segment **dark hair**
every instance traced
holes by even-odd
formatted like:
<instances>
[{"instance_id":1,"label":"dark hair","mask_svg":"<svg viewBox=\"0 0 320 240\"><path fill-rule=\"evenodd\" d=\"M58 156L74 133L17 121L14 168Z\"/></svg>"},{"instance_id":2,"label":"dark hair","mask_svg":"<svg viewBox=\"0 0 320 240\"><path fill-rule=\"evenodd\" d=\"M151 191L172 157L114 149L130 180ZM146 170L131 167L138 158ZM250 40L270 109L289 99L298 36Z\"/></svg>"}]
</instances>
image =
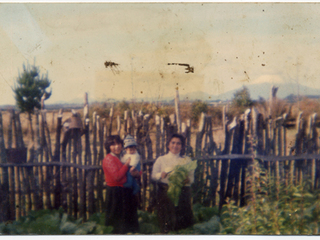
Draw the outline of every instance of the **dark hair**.
<instances>
[{"instance_id":1,"label":"dark hair","mask_svg":"<svg viewBox=\"0 0 320 240\"><path fill-rule=\"evenodd\" d=\"M170 143L173 138L179 138L181 142L181 147L180 156L183 156L185 153L185 138L184 136L180 134L175 133L173 134L168 138L166 146L167 148L167 152L169 152L169 148L168 148Z\"/></svg>"},{"instance_id":2,"label":"dark hair","mask_svg":"<svg viewBox=\"0 0 320 240\"><path fill-rule=\"evenodd\" d=\"M111 152L110 147L111 146L115 144L120 143L122 146L123 148L123 141L120 137L119 135L112 135L108 136L105 142L105 148L108 155Z\"/></svg>"}]
</instances>

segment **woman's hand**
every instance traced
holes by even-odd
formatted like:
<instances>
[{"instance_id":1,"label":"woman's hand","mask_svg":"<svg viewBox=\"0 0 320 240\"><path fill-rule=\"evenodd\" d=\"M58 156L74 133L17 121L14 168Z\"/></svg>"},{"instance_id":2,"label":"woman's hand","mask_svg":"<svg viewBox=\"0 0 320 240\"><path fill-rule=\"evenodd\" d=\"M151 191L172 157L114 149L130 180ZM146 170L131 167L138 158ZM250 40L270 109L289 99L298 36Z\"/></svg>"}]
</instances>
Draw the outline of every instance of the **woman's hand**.
<instances>
[{"instance_id":1,"label":"woman's hand","mask_svg":"<svg viewBox=\"0 0 320 240\"><path fill-rule=\"evenodd\" d=\"M166 172L162 172L161 175L161 179L162 179L166 178L168 174Z\"/></svg>"},{"instance_id":2,"label":"woman's hand","mask_svg":"<svg viewBox=\"0 0 320 240\"><path fill-rule=\"evenodd\" d=\"M128 158L128 159L125 164L128 168L130 165L131 158Z\"/></svg>"},{"instance_id":3,"label":"woman's hand","mask_svg":"<svg viewBox=\"0 0 320 240\"><path fill-rule=\"evenodd\" d=\"M184 185L190 183L190 180L188 176L183 182Z\"/></svg>"},{"instance_id":4,"label":"woman's hand","mask_svg":"<svg viewBox=\"0 0 320 240\"><path fill-rule=\"evenodd\" d=\"M129 172L130 172L130 174L134 177L140 177L140 172L136 169L133 167L132 167Z\"/></svg>"}]
</instances>

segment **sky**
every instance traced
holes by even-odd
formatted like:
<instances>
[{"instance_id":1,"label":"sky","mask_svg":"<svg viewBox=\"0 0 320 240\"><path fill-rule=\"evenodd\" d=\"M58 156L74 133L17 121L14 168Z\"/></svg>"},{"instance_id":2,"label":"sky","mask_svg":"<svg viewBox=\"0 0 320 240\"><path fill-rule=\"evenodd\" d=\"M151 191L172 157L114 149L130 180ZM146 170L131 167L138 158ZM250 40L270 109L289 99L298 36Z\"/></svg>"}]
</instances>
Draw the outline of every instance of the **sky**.
<instances>
[{"instance_id":1,"label":"sky","mask_svg":"<svg viewBox=\"0 0 320 240\"><path fill-rule=\"evenodd\" d=\"M51 82L52 96L45 103L69 102L83 97L85 92L89 93L89 98L94 100L151 98L160 99L174 95L177 88L180 95L191 92L200 91L216 95L251 84L269 82L276 84L294 82L320 90L320 53L320 3L208 3L186 3L0 3L0 105L16 103L12 90L24 64L37 65L43 75L47 73ZM194 67L194 73L185 73L185 67L176 65L168 65L168 63L186 63ZM117 67L105 68L105 61L117 62Z\"/></svg>"}]
</instances>

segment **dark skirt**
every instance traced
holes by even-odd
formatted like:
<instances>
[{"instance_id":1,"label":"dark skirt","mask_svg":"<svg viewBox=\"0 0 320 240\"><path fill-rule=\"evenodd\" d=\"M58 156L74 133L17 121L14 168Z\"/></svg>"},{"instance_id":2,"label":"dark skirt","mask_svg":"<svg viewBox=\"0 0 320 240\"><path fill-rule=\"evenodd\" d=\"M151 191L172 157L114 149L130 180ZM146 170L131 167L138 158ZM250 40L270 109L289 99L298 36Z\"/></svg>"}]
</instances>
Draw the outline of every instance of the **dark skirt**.
<instances>
[{"instance_id":1,"label":"dark skirt","mask_svg":"<svg viewBox=\"0 0 320 240\"><path fill-rule=\"evenodd\" d=\"M159 226L162 233L166 233L170 231L175 231L186 228L194 224L194 220L191 202L191 187L183 187L179 199L178 206L174 206L173 202L170 199L167 194L168 186L167 184L159 183L158 186L158 190L157 211Z\"/></svg>"},{"instance_id":2,"label":"dark skirt","mask_svg":"<svg viewBox=\"0 0 320 240\"><path fill-rule=\"evenodd\" d=\"M139 227L137 211L137 205L138 207L137 201L132 192L132 189L128 188L120 187L113 187L107 186L106 197L106 216L105 225L114 227L113 233L119 234L123 234L131 232L135 233L139 231Z\"/></svg>"}]
</instances>

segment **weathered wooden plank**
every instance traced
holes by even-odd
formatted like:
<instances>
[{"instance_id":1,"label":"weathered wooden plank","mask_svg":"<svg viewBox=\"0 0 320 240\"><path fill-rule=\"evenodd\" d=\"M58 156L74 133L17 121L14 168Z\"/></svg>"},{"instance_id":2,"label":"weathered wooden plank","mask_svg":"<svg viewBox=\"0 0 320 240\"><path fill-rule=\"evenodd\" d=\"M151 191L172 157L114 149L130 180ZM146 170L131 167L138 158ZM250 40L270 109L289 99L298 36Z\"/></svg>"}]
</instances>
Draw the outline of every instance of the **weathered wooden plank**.
<instances>
[{"instance_id":1,"label":"weathered wooden plank","mask_svg":"<svg viewBox=\"0 0 320 240\"><path fill-rule=\"evenodd\" d=\"M46 195L46 208L48 209L52 209L51 196L51 191L49 191L53 188L51 188L52 184L51 181L52 177L53 167L51 166L46 166L46 170L45 183L45 190L44 188Z\"/></svg>"},{"instance_id":2,"label":"weathered wooden plank","mask_svg":"<svg viewBox=\"0 0 320 240\"><path fill-rule=\"evenodd\" d=\"M26 214L26 185L24 173L24 169L22 166L20 169L20 176L21 174L20 178L21 182L22 187L21 185L22 190L21 203L22 205L21 206L22 216L25 216ZM36 205L35 207L37 207Z\"/></svg>"},{"instance_id":3,"label":"weathered wooden plank","mask_svg":"<svg viewBox=\"0 0 320 240\"><path fill-rule=\"evenodd\" d=\"M221 165L220 182L220 191L219 193L220 197L219 204L219 209L221 209L223 205L223 204L227 203L225 201L225 197L227 182L228 179L227 178L229 170L229 161L222 161ZM231 123L230 121L226 126L225 133L225 144L223 152L222 150L222 155L225 155L230 153L230 149L232 137L234 129L236 126L236 116Z\"/></svg>"},{"instance_id":4,"label":"weathered wooden plank","mask_svg":"<svg viewBox=\"0 0 320 240\"><path fill-rule=\"evenodd\" d=\"M90 148L90 135L89 122L89 118L86 118L85 123L85 161L84 165L92 165L91 146Z\"/></svg>"},{"instance_id":5,"label":"weathered wooden plank","mask_svg":"<svg viewBox=\"0 0 320 240\"><path fill-rule=\"evenodd\" d=\"M30 168L30 175L33 176L34 176L34 181L32 185L33 185L34 190L33 197L35 205L35 209L37 210L42 209L43 205L42 204L41 192L40 185L39 167L35 167L34 169L34 173L33 174L33 169L31 170ZM35 133L35 141L36 145L34 153L33 163L39 163L39 156L41 148L40 131L40 126L39 128L40 123L39 118L39 112L37 111L35 111L35 123L36 121L35 128L36 126Z\"/></svg>"},{"instance_id":6,"label":"weathered wooden plank","mask_svg":"<svg viewBox=\"0 0 320 240\"><path fill-rule=\"evenodd\" d=\"M98 154L97 147L97 114L95 111L93 114L93 124L92 128L93 136L93 147L92 145L93 149L93 165L96 165L97 163L97 152ZM111 124L113 123L110 123L110 130L112 127ZM111 129L109 133L109 135L111 135ZM112 110L113 112L113 107ZM111 120L112 122L112 117ZM110 113L111 115L111 112Z\"/></svg>"},{"instance_id":7,"label":"weathered wooden plank","mask_svg":"<svg viewBox=\"0 0 320 240\"><path fill-rule=\"evenodd\" d=\"M54 187L54 208L57 209L61 206L61 197L62 197L61 193L63 189L62 188L61 181L61 177L60 170L61 170L60 166L56 166L55 171L55 183L56 183ZM61 132L62 126L62 109L60 109L58 114L57 117L56 137L56 141L54 154L53 159L54 162L60 162L60 152L61 154L60 147Z\"/></svg>"},{"instance_id":8,"label":"weathered wooden plank","mask_svg":"<svg viewBox=\"0 0 320 240\"><path fill-rule=\"evenodd\" d=\"M206 113L201 113L201 115L199 123L199 128L196 134L196 140L195 151L195 155L197 158L201 156L202 156L202 146L203 136L205 132L205 131Z\"/></svg>"},{"instance_id":9,"label":"weathered wooden plank","mask_svg":"<svg viewBox=\"0 0 320 240\"><path fill-rule=\"evenodd\" d=\"M78 170L77 168L73 168L72 176L73 175L72 180L73 178L72 196L73 202L72 200L73 208L73 215L76 219L78 216L78 180L79 182L78 175ZM80 163L78 161L77 163L78 149L78 129L72 129L73 139L73 163L78 164Z\"/></svg>"},{"instance_id":10,"label":"weathered wooden plank","mask_svg":"<svg viewBox=\"0 0 320 240\"><path fill-rule=\"evenodd\" d=\"M165 128L165 121L163 117L161 117L160 122L161 120L160 124L161 140L161 146L160 155L164 155L166 152L166 143Z\"/></svg>"},{"instance_id":11,"label":"weathered wooden plank","mask_svg":"<svg viewBox=\"0 0 320 240\"><path fill-rule=\"evenodd\" d=\"M98 122L98 126L97 130L98 129L99 142L99 146L98 163L96 164L101 165L101 161L102 161L105 155L104 150L104 143L103 134L105 123L104 119L102 119L102 120Z\"/></svg>"},{"instance_id":12,"label":"weathered wooden plank","mask_svg":"<svg viewBox=\"0 0 320 240\"><path fill-rule=\"evenodd\" d=\"M47 141L46 139L47 147L47 151L48 153L47 152L48 160L46 161L52 161L53 157L52 150L51 138L49 128L47 122L45 122L45 129L46 135Z\"/></svg>"},{"instance_id":13,"label":"weathered wooden plank","mask_svg":"<svg viewBox=\"0 0 320 240\"><path fill-rule=\"evenodd\" d=\"M123 138L125 138L125 137L128 133L128 127L127 129L128 125L128 110L125 110L124 113L123 126L124 134Z\"/></svg>"},{"instance_id":14,"label":"weathered wooden plank","mask_svg":"<svg viewBox=\"0 0 320 240\"><path fill-rule=\"evenodd\" d=\"M228 180L227 188L225 197L228 197L233 199L238 205L239 197L240 177L240 173L241 167L244 163L245 160L241 159L230 160L230 165L229 169ZM243 149L244 121L240 119L237 123L236 127L234 129L233 135L233 139L232 144L233 142L231 153L234 154L241 154Z\"/></svg>"},{"instance_id":15,"label":"weathered wooden plank","mask_svg":"<svg viewBox=\"0 0 320 240\"><path fill-rule=\"evenodd\" d=\"M100 170L96 170L97 176L97 194L97 209L98 211L102 211L104 208L103 191L103 183L102 179L104 179L103 173L102 169L98 169Z\"/></svg>"},{"instance_id":16,"label":"weathered wooden plank","mask_svg":"<svg viewBox=\"0 0 320 240\"><path fill-rule=\"evenodd\" d=\"M19 112L16 116L17 132L18 139L19 145L20 148L26 147L25 146L23 139L22 128L21 126L20 115Z\"/></svg>"},{"instance_id":17,"label":"weathered wooden plank","mask_svg":"<svg viewBox=\"0 0 320 240\"><path fill-rule=\"evenodd\" d=\"M0 222L8 221L10 218L10 210L8 207L9 203L10 205L9 192L9 179L8 168L6 167L2 169L2 177L3 181L1 186L0 209L2 214L0 214ZM5 144L3 131L3 127L2 114L0 110L0 162L3 163L7 163L7 158L5 148L6 150Z\"/></svg>"},{"instance_id":18,"label":"weathered wooden plank","mask_svg":"<svg viewBox=\"0 0 320 240\"><path fill-rule=\"evenodd\" d=\"M181 124L180 109L179 93L178 89L176 89L175 96L175 111L177 126L177 133L181 134Z\"/></svg>"},{"instance_id":19,"label":"weathered wooden plank","mask_svg":"<svg viewBox=\"0 0 320 240\"><path fill-rule=\"evenodd\" d=\"M79 199L78 197L79 205L79 212L78 216L83 219L85 215L84 207L85 205L85 200L84 187L84 183L85 181L83 177L83 171L82 169L78 169L78 177L79 175L78 181L79 181L77 185L79 188Z\"/></svg>"},{"instance_id":20,"label":"weathered wooden plank","mask_svg":"<svg viewBox=\"0 0 320 240\"><path fill-rule=\"evenodd\" d=\"M85 222L87 218L87 213L86 215L87 210L86 203L87 198L86 197L86 186L87 180L86 182L87 176L87 171L85 170L80 169L79 171L80 173L80 179L81 183L80 190L80 216Z\"/></svg>"},{"instance_id":21,"label":"weathered wooden plank","mask_svg":"<svg viewBox=\"0 0 320 240\"><path fill-rule=\"evenodd\" d=\"M17 211L16 218L18 218L18 220L21 216L22 210L21 212L22 206L22 200L21 195L22 197L21 188L21 184L20 171L20 167L15 167L15 172L16 180L15 178L17 189L16 187L18 196L17 200L16 213Z\"/></svg>"},{"instance_id":22,"label":"weathered wooden plank","mask_svg":"<svg viewBox=\"0 0 320 240\"><path fill-rule=\"evenodd\" d=\"M94 191L94 177L95 175L93 170L92 169L88 169L87 179L88 185L87 183L88 199L88 210L89 216L93 214L95 211Z\"/></svg>"},{"instance_id":23,"label":"weathered wooden plank","mask_svg":"<svg viewBox=\"0 0 320 240\"><path fill-rule=\"evenodd\" d=\"M62 187L61 196L61 205L65 212L67 212L68 203L67 200L67 171L66 166L62 166L61 169L61 189Z\"/></svg>"},{"instance_id":24,"label":"weathered wooden plank","mask_svg":"<svg viewBox=\"0 0 320 240\"><path fill-rule=\"evenodd\" d=\"M121 136L120 135L121 127L121 122L120 115L118 115L117 118L117 135Z\"/></svg>"},{"instance_id":25,"label":"weathered wooden plank","mask_svg":"<svg viewBox=\"0 0 320 240\"><path fill-rule=\"evenodd\" d=\"M70 203L69 207L72 206L71 209L71 215L75 217L76 218L78 218L78 189L77 185L78 181L78 175L77 170L76 168L72 168L70 172L70 176L69 178L71 179L70 186Z\"/></svg>"},{"instance_id":26,"label":"weathered wooden plank","mask_svg":"<svg viewBox=\"0 0 320 240\"><path fill-rule=\"evenodd\" d=\"M114 113L114 107L113 105L110 109L109 116L110 120L109 129L109 136L112 135L112 125Z\"/></svg>"},{"instance_id":27,"label":"weathered wooden plank","mask_svg":"<svg viewBox=\"0 0 320 240\"><path fill-rule=\"evenodd\" d=\"M9 209L10 207L10 216L9 220L15 220L16 215L15 208L16 204L15 187L15 178L14 167L9 167L9 187L10 199L10 203L8 207Z\"/></svg>"},{"instance_id":28,"label":"weathered wooden plank","mask_svg":"<svg viewBox=\"0 0 320 240\"><path fill-rule=\"evenodd\" d=\"M9 120L9 124L7 128L7 148L10 149L12 148L12 124L14 116L14 115L13 111L15 110L11 110L10 113Z\"/></svg>"},{"instance_id":29,"label":"weathered wooden plank","mask_svg":"<svg viewBox=\"0 0 320 240\"><path fill-rule=\"evenodd\" d=\"M74 174L75 176L74 169L76 168L71 168L71 167L66 169L67 181L66 181L67 199L67 204L68 214L72 216L74 216L74 207L73 203L74 193ZM71 139L70 137L69 144L70 149L71 147ZM69 152L71 152L70 150Z\"/></svg>"},{"instance_id":30,"label":"weathered wooden plank","mask_svg":"<svg viewBox=\"0 0 320 240\"><path fill-rule=\"evenodd\" d=\"M29 167L25 167L24 170L24 179L26 186L26 200L27 204L26 209L27 212L31 210L32 208L31 188L30 179L30 174L32 174L31 169L33 169ZM40 201L40 205L39 208L41 209L43 208L42 201ZM43 198L41 194L40 196L40 200L44 199ZM39 192L42 193L42 191Z\"/></svg>"},{"instance_id":31,"label":"weathered wooden plank","mask_svg":"<svg viewBox=\"0 0 320 240\"><path fill-rule=\"evenodd\" d=\"M15 141L15 148L18 148L16 149L20 148L20 144L18 134L17 125L16 118L16 114L14 110L12 110L12 122L14 135Z\"/></svg>"},{"instance_id":32,"label":"weathered wooden plank","mask_svg":"<svg viewBox=\"0 0 320 240\"><path fill-rule=\"evenodd\" d=\"M166 133L166 139L170 139L169 138L172 134L177 133L177 129L176 118L175 114L171 114L169 117L169 121L166 125L166 129L165 127Z\"/></svg>"},{"instance_id":33,"label":"weathered wooden plank","mask_svg":"<svg viewBox=\"0 0 320 240\"><path fill-rule=\"evenodd\" d=\"M156 115L155 117L156 133L156 158L158 158L161 154L161 147L160 143L161 135L161 128L160 123L161 125L161 119L159 115Z\"/></svg>"}]
</instances>

